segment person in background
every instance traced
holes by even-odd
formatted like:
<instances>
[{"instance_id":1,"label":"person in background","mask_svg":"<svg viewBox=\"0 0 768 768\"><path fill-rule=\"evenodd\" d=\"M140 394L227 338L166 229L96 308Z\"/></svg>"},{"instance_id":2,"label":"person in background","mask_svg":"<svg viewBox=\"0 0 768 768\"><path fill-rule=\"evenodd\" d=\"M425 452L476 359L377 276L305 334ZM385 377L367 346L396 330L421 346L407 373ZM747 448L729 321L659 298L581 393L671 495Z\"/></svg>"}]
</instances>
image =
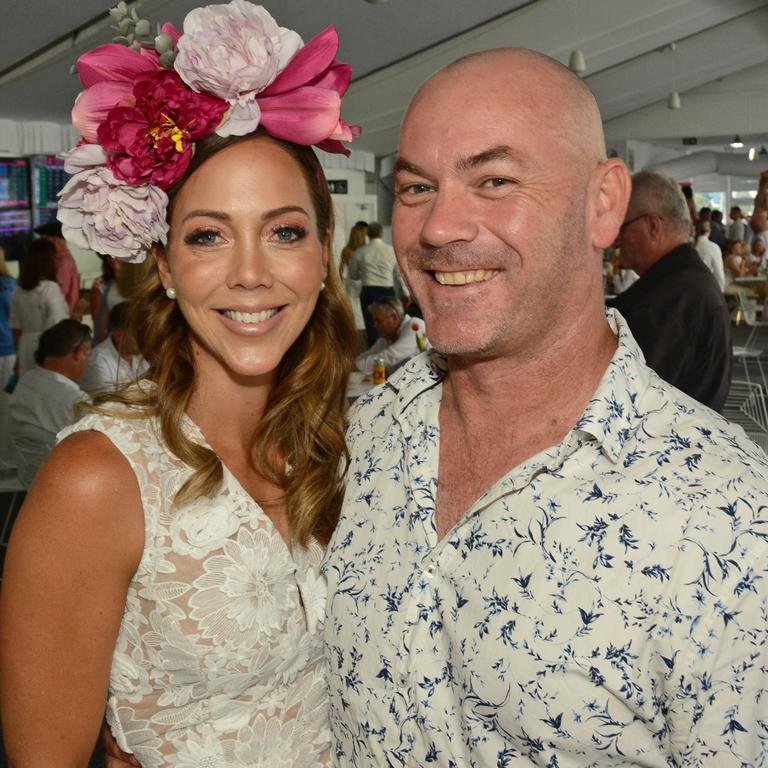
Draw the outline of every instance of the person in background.
<instances>
[{"instance_id":1,"label":"person in background","mask_svg":"<svg viewBox=\"0 0 768 768\"><path fill-rule=\"evenodd\" d=\"M10 433L8 403L9 393L4 390L8 385L12 390L15 362L16 358L14 341L9 322L11 297L16 287L16 280L9 274L5 259L4 249L0 245L0 477L11 474L15 471L16 463Z\"/></svg>"},{"instance_id":2,"label":"person in background","mask_svg":"<svg viewBox=\"0 0 768 768\"><path fill-rule=\"evenodd\" d=\"M698 215L695 204L693 189L691 183L681 184L681 190L686 202L686 206L688 210L690 218L690 237L695 238L696 234L695 227L698 222Z\"/></svg>"},{"instance_id":3,"label":"person in background","mask_svg":"<svg viewBox=\"0 0 768 768\"><path fill-rule=\"evenodd\" d=\"M56 253L54 245L48 240L40 238L31 242L21 261L17 288L12 295L9 320L17 356L16 361L16 370L19 378L34 365L34 356L40 334L46 329L54 325L59 321L70 317L70 311L61 289L56 281Z\"/></svg>"},{"instance_id":4,"label":"person in background","mask_svg":"<svg viewBox=\"0 0 768 768\"><path fill-rule=\"evenodd\" d=\"M688 241L690 221L685 201L677 181L658 172L642 171L632 176L632 191L627 214L616 241L620 248L622 264L634 269L641 278L624 292L606 303L622 314L644 354L647 364L666 381L715 411L722 410L729 389L731 374L731 343L729 314L717 280ZM705 216L699 216L699 227L709 223Z\"/></svg>"},{"instance_id":5,"label":"person in background","mask_svg":"<svg viewBox=\"0 0 768 768\"><path fill-rule=\"evenodd\" d=\"M625 218L631 183L623 162L606 157L600 114L586 83L561 64L533 51L502 49L468 56L434 75L417 93L404 117L394 177L393 241L404 276L422 308L433 347L356 401L348 416L349 461L343 511L325 560L329 595L325 629L336 766L615 768L619 766L757 766L765 763L766 655L768 456L743 433L648 369L623 317L603 304L601 257L625 220L622 242L629 242L636 226L657 229L659 213L637 207ZM681 242L688 241L688 213L681 195ZM713 294L719 295L713 277L690 249Z\"/></svg>"},{"instance_id":6,"label":"person in background","mask_svg":"<svg viewBox=\"0 0 768 768\"><path fill-rule=\"evenodd\" d=\"M751 239L751 232L747 220L745 219L739 206L732 206L729 212L729 217L731 222L727 230L727 238L729 241L744 240L749 242Z\"/></svg>"},{"instance_id":7,"label":"person in background","mask_svg":"<svg viewBox=\"0 0 768 768\"><path fill-rule=\"evenodd\" d=\"M727 247L727 240L723 223L723 213L719 210L712 210L710 217L711 230L710 233L710 240L717 245L721 252L721 259L725 252Z\"/></svg>"},{"instance_id":8,"label":"person in background","mask_svg":"<svg viewBox=\"0 0 768 768\"><path fill-rule=\"evenodd\" d=\"M108 317L112 308L118 304L126 301L129 297L123 296L116 282L117 275L124 265L114 257L98 254L102 264L102 275L94 281L90 289L89 295L90 313L92 318L94 331L94 340L97 345L106 339L108 335Z\"/></svg>"},{"instance_id":9,"label":"person in background","mask_svg":"<svg viewBox=\"0 0 768 768\"><path fill-rule=\"evenodd\" d=\"M109 333L106 339L94 347L87 366L79 382L80 387L91 395L117 389L140 378L146 372L148 365L139 352L134 330L129 323L129 302L122 302L113 306L109 313L108 322Z\"/></svg>"},{"instance_id":10,"label":"person in background","mask_svg":"<svg viewBox=\"0 0 768 768\"><path fill-rule=\"evenodd\" d=\"M367 335L365 328L365 321L362 310L360 297L362 285L360 281L349 277L349 265L355 253L367 243L368 222L359 221L350 229L349 238L340 255L339 269L351 306L356 328L358 332L360 347L366 343Z\"/></svg>"},{"instance_id":11,"label":"person in background","mask_svg":"<svg viewBox=\"0 0 768 768\"><path fill-rule=\"evenodd\" d=\"M742 242L742 251L748 251L749 254L746 260L746 271L750 274L755 276L764 274L766 271L766 260L765 262L766 247L765 243L762 239L758 238L752 242L751 248L747 246L746 242Z\"/></svg>"},{"instance_id":12,"label":"person in background","mask_svg":"<svg viewBox=\"0 0 768 768\"><path fill-rule=\"evenodd\" d=\"M379 337L371 347L356 357L356 366L359 371L370 374L377 359L382 359L389 375L426 348L426 331L424 321L406 314L399 299L392 297L385 297L369 305L368 309L373 319L374 326Z\"/></svg>"},{"instance_id":13,"label":"person in background","mask_svg":"<svg viewBox=\"0 0 768 768\"><path fill-rule=\"evenodd\" d=\"M92 343L90 328L72 318L60 321L40 335L35 357L38 364L21 377L10 399L11 432L17 458L19 481L27 490L54 446L57 433L76 420L76 405L89 400L88 395L77 384L87 365Z\"/></svg>"},{"instance_id":14,"label":"person in background","mask_svg":"<svg viewBox=\"0 0 768 768\"><path fill-rule=\"evenodd\" d=\"M369 346L373 345L378 337L368 308L371 303L379 299L397 296L396 283L399 289L402 284L393 247L382 240L383 228L379 222L373 222L368 225L369 243L358 249L350 261L348 269L348 277L361 282L360 300Z\"/></svg>"},{"instance_id":15,"label":"person in background","mask_svg":"<svg viewBox=\"0 0 768 768\"><path fill-rule=\"evenodd\" d=\"M80 295L80 275L75 261L62 234L62 227L59 221L55 220L38 226L34 231L43 238L53 244L55 248L56 270L56 281L59 285L67 303L72 317L80 320L88 304Z\"/></svg>"},{"instance_id":16,"label":"person in background","mask_svg":"<svg viewBox=\"0 0 768 768\"><path fill-rule=\"evenodd\" d=\"M720 249L709 237L711 230L711 222L706 220L702 220L696 225L697 235L695 246L696 250L704 263L714 276L721 291L725 289L725 279L723 263L723 257Z\"/></svg>"},{"instance_id":17,"label":"person in background","mask_svg":"<svg viewBox=\"0 0 768 768\"><path fill-rule=\"evenodd\" d=\"M747 274L747 267L748 261L746 253L746 248L745 241L734 241L729 244L727 253L724 259L724 271L726 287L726 293L732 288L736 279L743 277Z\"/></svg>"}]
</instances>

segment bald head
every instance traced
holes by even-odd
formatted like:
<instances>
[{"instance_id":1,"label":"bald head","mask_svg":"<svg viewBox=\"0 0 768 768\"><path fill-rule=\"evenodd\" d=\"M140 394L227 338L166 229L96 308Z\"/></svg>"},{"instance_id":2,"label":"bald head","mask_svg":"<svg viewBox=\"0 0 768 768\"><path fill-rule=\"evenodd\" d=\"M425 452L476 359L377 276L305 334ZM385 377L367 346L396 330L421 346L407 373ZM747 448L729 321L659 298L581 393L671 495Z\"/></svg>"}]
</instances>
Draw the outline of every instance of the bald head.
<instances>
[{"instance_id":1,"label":"bald head","mask_svg":"<svg viewBox=\"0 0 768 768\"><path fill-rule=\"evenodd\" d=\"M483 109L478 113L472 105L482 101L507 108L511 114L525 115L538 130L547 132L556 141L574 163L591 167L605 159L605 143L599 110L594 96L583 80L557 61L543 54L525 48L501 48L471 54L453 62L424 83L415 96L406 114L404 126L424 102L452 93L466 105L465 121L482 120Z\"/></svg>"}]
</instances>

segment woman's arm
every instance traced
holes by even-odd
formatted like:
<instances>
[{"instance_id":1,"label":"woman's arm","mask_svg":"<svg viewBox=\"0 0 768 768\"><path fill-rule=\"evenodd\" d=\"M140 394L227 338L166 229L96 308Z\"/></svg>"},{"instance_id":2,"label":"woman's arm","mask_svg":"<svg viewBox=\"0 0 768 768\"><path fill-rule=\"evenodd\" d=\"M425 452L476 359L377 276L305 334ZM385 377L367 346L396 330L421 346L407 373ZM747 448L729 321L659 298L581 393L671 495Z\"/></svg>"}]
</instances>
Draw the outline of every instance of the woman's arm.
<instances>
[{"instance_id":1,"label":"woman's arm","mask_svg":"<svg viewBox=\"0 0 768 768\"><path fill-rule=\"evenodd\" d=\"M97 739L104 715L110 667L128 586L140 560L144 543L143 514L137 481L126 459L104 435L92 431L71 435L56 448L42 468L17 519L6 556L0 607L0 708L10 768L86 767Z\"/></svg>"}]
</instances>

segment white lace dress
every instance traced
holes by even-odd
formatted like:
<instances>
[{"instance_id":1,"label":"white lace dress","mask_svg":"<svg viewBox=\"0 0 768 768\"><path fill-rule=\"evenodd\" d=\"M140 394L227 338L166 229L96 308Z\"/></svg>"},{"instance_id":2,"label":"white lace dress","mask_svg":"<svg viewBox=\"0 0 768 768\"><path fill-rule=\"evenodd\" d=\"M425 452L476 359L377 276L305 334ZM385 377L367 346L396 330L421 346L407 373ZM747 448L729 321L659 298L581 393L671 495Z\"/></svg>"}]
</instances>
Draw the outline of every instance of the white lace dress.
<instances>
[{"instance_id":1,"label":"white lace dress","mask_svg":"<svg viewBox=\"0 0 768 768\"><path fill-rule=\"evenodd\" d=\"M165 448L150 419L122 419L90 414L59 436L89 429L104 433L128 460L138 480L145 516L145 542L143 556L129 588L111 670L107 719L121 749L134 753L144 768L163 766L221 768L311 768L330 764L327 693L322 662L322 627L326 586L318 571L323 551L316 543L291 553L270 520L225 467L223 487L214 499L202 498L175 510L171 501L191 470ZM194 441L206 443L197 427L188 419L184 428Z\"/></svg>"}]
</instances>

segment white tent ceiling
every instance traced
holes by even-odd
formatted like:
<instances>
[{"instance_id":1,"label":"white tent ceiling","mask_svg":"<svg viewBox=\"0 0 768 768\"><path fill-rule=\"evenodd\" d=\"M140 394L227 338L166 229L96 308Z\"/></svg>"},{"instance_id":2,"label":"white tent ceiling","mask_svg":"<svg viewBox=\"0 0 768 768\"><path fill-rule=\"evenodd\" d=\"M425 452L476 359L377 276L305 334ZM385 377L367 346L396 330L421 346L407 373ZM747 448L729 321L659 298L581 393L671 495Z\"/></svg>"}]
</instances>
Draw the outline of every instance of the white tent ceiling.
<instances>
[{"instance_id":1,"label":"white tent ceiling","mask_svg":"<svg viewBox=\"0 0 768 768\"><path fill-rule=\"evenodd\" d=\"M383 157L396 149L397 129L407 102L420 83L442 65L467 52L503 45L520 45L540 50L566 63L571 50L581 48L588 64L584 77L595 92L603 114L609 146L634 139L682 152L682 138L697 138L695 149L723 150L728 138L738 132L747 143L768 144L768 0L471 0L396 0L375 4L358 0L264 0L264 4L283 25L294 27L307 39L334 22L342 39L340 58L352 64L354 81L345 102L344 117L365 127L357 146ZM67 71L80 53L112 37L108 20L92 24L106 10L102 0L5 0L0 50L0 119L65 122L79 84ZM145 0L137 5L141 15L157 22L172 20L179 28L186 12L201 3L197 0ZM674 111L666 108L669 91L679 90L683 107Z\"/></svg>"}]
</instances>

